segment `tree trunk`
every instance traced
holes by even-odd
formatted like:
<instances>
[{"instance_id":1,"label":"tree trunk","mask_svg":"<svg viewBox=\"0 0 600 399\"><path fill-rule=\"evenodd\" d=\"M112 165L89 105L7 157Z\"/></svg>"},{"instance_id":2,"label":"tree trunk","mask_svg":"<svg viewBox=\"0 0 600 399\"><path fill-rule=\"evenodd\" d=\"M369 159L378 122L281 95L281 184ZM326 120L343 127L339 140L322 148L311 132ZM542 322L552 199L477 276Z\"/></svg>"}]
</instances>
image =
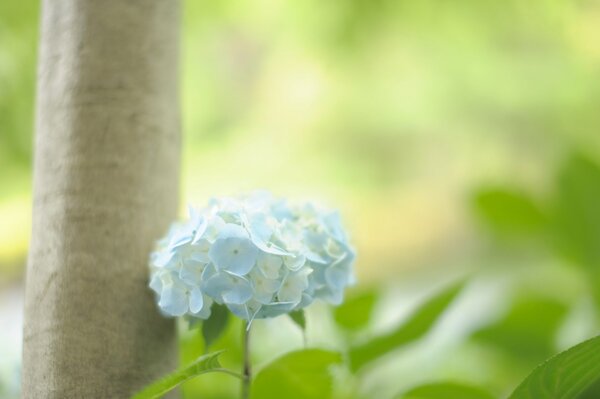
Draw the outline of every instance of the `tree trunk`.
<instances>
[{"instance_id":1,"label":"tree trunk","mask_svg":"<svg viewBox=\"0 0 600 399\"><path fill-rule=\"evenodd\" d=\"M22 382L24 398L125 398L155 378L176 367L176 339L174 322L159 315L148 285L147 260L155 240L163 234L178 210L180 143L178 73L180 14L179 0L43 0L39 63L34 177L33 230L27 272Z\"/></svg>"}]
</instances>

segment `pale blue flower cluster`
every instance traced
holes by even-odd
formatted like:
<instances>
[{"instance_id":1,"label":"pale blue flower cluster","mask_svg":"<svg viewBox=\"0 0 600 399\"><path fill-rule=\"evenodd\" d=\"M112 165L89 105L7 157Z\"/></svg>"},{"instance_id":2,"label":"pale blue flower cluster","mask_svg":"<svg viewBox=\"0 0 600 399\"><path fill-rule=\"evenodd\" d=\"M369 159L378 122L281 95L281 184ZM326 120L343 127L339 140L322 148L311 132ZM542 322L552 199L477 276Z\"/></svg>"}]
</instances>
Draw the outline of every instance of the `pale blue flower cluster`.
<instances>
[{"instance_id":1,"label":"pale blue flower cluster","mask_svg":"<svg viewBox=\"0 0 600 399\"><path fill-rule=\"evenodd\" d=\"M200 210L190 208L189 220L172 226L167 236L160 241L158 248L151 256L151 288L157 293L158 305L164 313L174 316L186 315L202 319L209 318L213 302L224 304L235 314L246 320L271 317L301 309L318 299L335 304L342 303L344 288L354 282L353 271L354 252L349 244L338 213L325 211L310 203L292 204L283 199L278 199L265 192L258 192L246 197L213 199L207 208Z\"/></svg>"}]
</instances>

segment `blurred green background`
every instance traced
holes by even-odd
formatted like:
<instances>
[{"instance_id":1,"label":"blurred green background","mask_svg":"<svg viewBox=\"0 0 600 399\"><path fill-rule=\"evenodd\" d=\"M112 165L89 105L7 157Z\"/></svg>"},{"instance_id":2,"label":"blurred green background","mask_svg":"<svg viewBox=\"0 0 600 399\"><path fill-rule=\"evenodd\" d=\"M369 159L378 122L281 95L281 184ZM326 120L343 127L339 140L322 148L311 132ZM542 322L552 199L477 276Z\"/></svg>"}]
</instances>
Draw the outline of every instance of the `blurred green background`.
<instances>
[{"instance_id":1,"label":"blurred green background","mask_svg":"<svg viewBox=\"0 0 600 399\"><path fill-rule=\"evenodd\" d=\"M340 376L353 382L336 394L340 397L389 398L422 383L444 380L477 385L497 396L507 395L532 367L554 353L597 333L600 304L600 53L600 1L438 0L342 0L287 2L268 0L237 2L226 0L212 3L185 1L184 11L182 69L183 136L182 209L187 201L201 205L210 197L266 188L278 195L317 199L340 208L358 251L357 273L360 283L349 296L373 295L367 322L358 333L334 327L329 309L317 306L309 312L308 340L313 345L334 348L392 330L416 305L450 281L469 276L459 298L422 340L403 346L356 377ZM0 350L0 391L16 397L20 338L24 266L30 232L32 139L39 10L38 1L0 2ZM288 320L280 319L256 323L256 362L261 363L303 343L300 334ZM225 375L187 384L183 393L221 399L236 390ZM190 360L202 350L193 333L182 328L182 360ZM238 334L234 327L219 345L224 346ZM223 362L236 363L235 350Z\"/></svg>"}]
</instances>

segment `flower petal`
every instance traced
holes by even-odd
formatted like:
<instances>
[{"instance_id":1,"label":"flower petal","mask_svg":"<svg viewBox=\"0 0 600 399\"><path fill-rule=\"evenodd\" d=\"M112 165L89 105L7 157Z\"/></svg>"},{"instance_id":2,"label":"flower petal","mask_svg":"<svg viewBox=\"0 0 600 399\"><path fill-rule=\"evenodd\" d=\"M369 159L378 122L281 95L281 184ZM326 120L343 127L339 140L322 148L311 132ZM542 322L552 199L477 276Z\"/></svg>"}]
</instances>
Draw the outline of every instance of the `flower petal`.
<instances>
[{"instance_id":1,"label":"flower petal","mask_svg":"<svg viewBox=\"0 0 600 399\"><path fill-rule=\"evenodd\" d=\"M209 257L218 269L227 271L242 276L246 274L251 270L255 263L258 255L258 250L248 238L229 237L227 238L220 238L215 241L209 252Z\"/></svg>"},{"instance_id":2,"label":"flower petal","mask_svg":"<svg viewBox=\"0 0 600 399\"><path fill-rule=\"evenodd\" d=\"M191 290L190 295L189 303L190 311L193 313L197 313L201 311L204 305L204 301L203 294L200 290L199 288L195 288Z\"/></svg>"}]
</instances>

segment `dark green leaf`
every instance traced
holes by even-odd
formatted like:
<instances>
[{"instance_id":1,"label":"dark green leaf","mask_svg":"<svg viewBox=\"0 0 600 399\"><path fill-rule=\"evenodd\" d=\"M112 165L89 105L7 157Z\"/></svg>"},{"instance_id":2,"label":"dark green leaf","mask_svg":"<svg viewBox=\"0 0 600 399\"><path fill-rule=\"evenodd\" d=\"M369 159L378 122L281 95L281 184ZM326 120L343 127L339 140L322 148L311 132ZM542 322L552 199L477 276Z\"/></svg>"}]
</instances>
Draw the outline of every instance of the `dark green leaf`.
<instances>
[{"instance_id":1,"label":"dark green leaf","mask_svg":"<svg viewBox=\"0 0 600 399\"><path fill-rule=\"evenodd\" d=\"M555 336L568 310L564 304L553 299L541 297L530 297L521 298L515 302L506 316L494 324L485 327L474 334L474 338L497 347L510 354L533 365L550 356L554 351Z\"/></svg>"},{"instance_id":2,"label":"dark green leaf","mask_svg":"<svg viewBox=\"0 0 600 399\"><path fill-rule=\"evenodd\" d=\"M225 330L229 319L229 310L223 305L215 304L212 305L210 317L202 323L202 333L205 344L205 351L208 351L210 347L222 334Z\"/></svg>"},{"instance_id":3,"label":"dark green leaf","mask_svg":"<svg viewBox=\"0 0 600 399\"><path fill-rule=\"evenodd\" d=\"M423 385L412 389L397 398L400 399L494 399L494 396L488 392L480 388L460 383L450 382L442 382Z\"/></svg>"},{"instance_id":4,"label":"dark green leaf","mask_svg":"<svg viewBox=\"0 0 600 399\"><path fill-rule=\"evenodd\" d=\"M462 289L463 283L452 286L427 301L412 314L407 321L388 334L379 337L350 349L349 356L351 367L354 372L366 364L403 345L422 337L429 331Z\"/></svg>"},{"instance_id":5,"label":"dark green leaf","mask_svg":"<svg viewBox=\"0 0 600 399\"><path fill-rule=\"evenodd\" d=\"M598 391L590 395L590 388L595 390L600 379L600 337L596 337L571 348L546 361L535 369L517 388L510 397L510 399L572 399L584 397L597 398Z\"/></svg>"},{"instance_id":6,"label":"dark green leaf","mask_svg":"<svg viewBox=\"0 0 600 399\"><path fill-rule=\"evenodd\" d=\"M598 378L592 385L585 389L585 391L580 395L579 395L577 399L596 399L600 398L600 378Z\"/></svg>"},{"instance_id":7,"label":"dark green leaf","mask_svg":"<svg viewBox=\"0 0 600 399\"><path fill-rule=\"evenodd\" d=\"M291 312L290 311L289 316L294 323L299 326L302 331L304 332L306 325L305 313L304 310L299 310L297 311Z\"/></svg>"},{"instance_id":8,"label":"dark green leaf","mask_svg":"<svg viewBox=\"0 0 600 399\"><path fill-rule=\"evenodd\" d=\"M375 290L369 290L349 297L339 306L334 311L334 318L338 325L350 330L356 330L364 327L367 325L371 318L372 311L376 302L377 294Z\"/></svg>"},{"instance_id":9,"label":"dark green leaf","mask_svg":"<svg viewBox=\"0 0 600 399\"><path fill-rule=\"evenodd\" d=\"M131 398L134 399L149 399L160 398L166 393L175 388L180 384L190 379L209 372L221 372L233 375L242 378L239 374L223 368L219 363L218 358L222 351L219 351L199 357L196 361L189 365L168 375L146 387Z\"/></svg>"},{"instance_id":10,"label":"dark green leaf","mask_svg":"<svg viewBox=\"0 0 600 399\"><path fill-rule=\"evenodd\" d=\"M308 349L289 353L279 358L267 366L258 373L253 383L251 397L255 399L278 399L282 398L291 399L329 399L332 395L332 377L329 369L332 365L341 363L341 354L334 352L316 349Z\"/></svg>"},{"instance_id":11,"label":"dark green leaf","mask_svg":"<svg viewBox=\"0 0 600 399\"><path fill-rule=\"evenodd\" d=\"M512 190L501 188L490 188L481 190L475 195L474 202L474 206L476 213L495 234L506 237L511 236L535 235L544 231L547 221L547 217L542 211L536 202L525 194L517 190Z\"/></svg>"}]
</instances>

